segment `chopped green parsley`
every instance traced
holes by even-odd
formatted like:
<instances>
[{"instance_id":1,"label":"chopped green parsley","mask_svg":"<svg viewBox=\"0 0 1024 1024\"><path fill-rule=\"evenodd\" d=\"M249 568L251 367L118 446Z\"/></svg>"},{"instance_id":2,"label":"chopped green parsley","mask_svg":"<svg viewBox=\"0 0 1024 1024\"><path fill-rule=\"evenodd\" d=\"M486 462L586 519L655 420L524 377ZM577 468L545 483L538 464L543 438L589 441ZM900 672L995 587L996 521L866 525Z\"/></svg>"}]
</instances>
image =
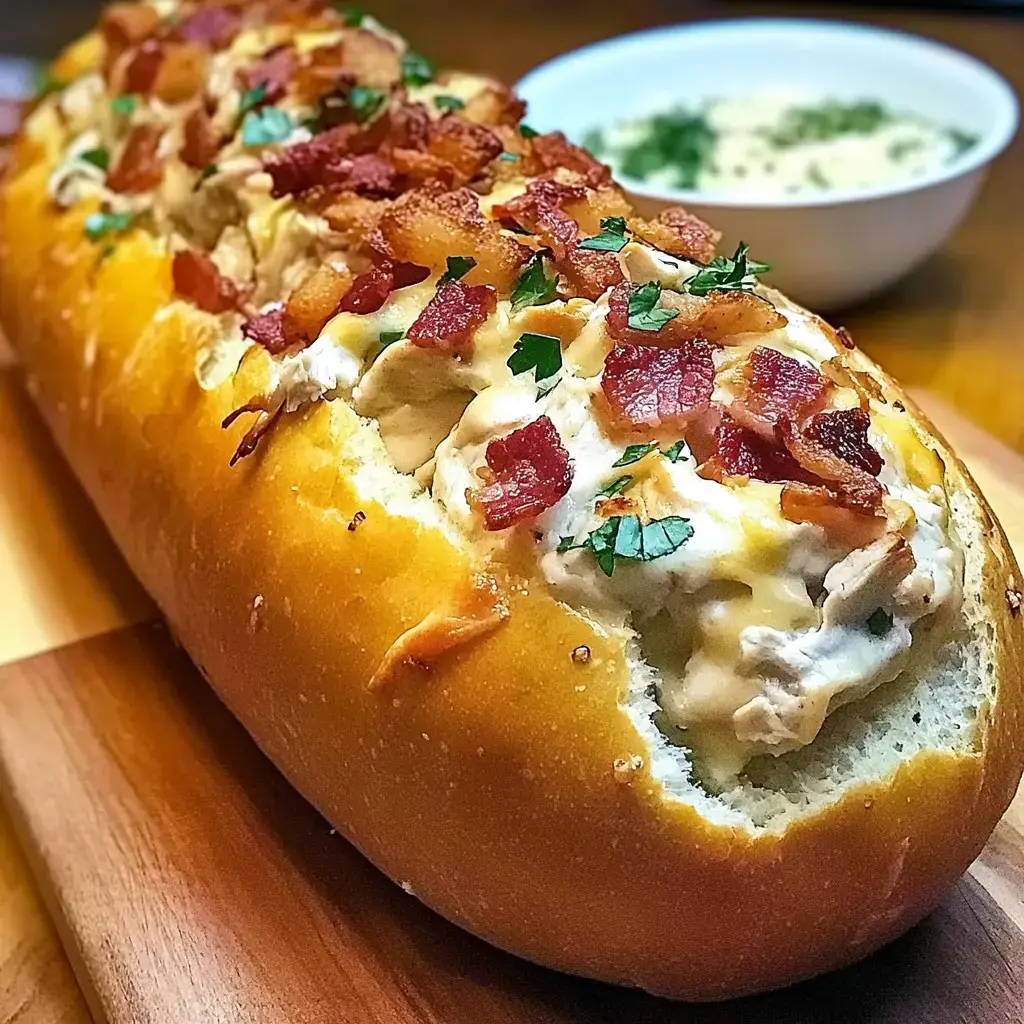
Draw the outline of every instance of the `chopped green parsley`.
<instances>
[{"instance_id":1,"label":"chopped green parsley","mask_svg":"<svg viewBox=\"0 0 1024 1024\"><path fill-rule=\"evenodd\" d=\"M245 117L242 127L242 143L248 147L256 147L285 141L291 134L293 130L292 120L286 112L275 107L266 107L259 110L250 111Z\"/></svg>"},{"instance_id":2,"label":"chopped green parsley","mask_svg":"<svg viewBox=\"0 0 1024 1024\"><path fill-rule=\"evenodd\" d=\"M516 284L511 295L511 305L513 313L525 307L549 303L557 297L557 276L549 278L546 273L542 254L538 253L531 258Z\"/></svg>"},{"instance_id":3,"label":"chopped green parsley","mask_svg":"<svg viewBox=\"0 0 1024 1024\"><path fill-rule=\"evenodd\" d=\"M628 303L627 324L631 329L649 332L657 332L666 324L678 316L678 311L658 307L662 289L659 283L652 281L639 286L631 295Z\"/></svg>"},{"instance_id":4,"label":"chopped green parsley","mask_svg":"<svg viewBox=\"0 0 1024 1024\"><path fill-rule=\"evenodd\" d=\"M628 242L625 236L626 226L625 218L619 217L601 218L601 232L597 235L582 240L579 244L580 249L618 253Z\"/></svg>"},{"instance_id":5,"label":"chopped green parsley","mask_svg":"<svg viewBox=\"0 0 1024 1024\"><path fill-rule=\"evenodd\" d=\"M455 96L445 94L436 96L433 101L435 106L439 109L449 111L454 111L464 109L465 105L464 101Z\"/></svg>"},{"instance_id":6,"label":"chopped green parsley","mask_svg":"<svg viewBox=\"0 0 1024 1024\"><path fill-rule=\"evenodd\" d=\"M688 520L677 515L642 523L637 515L611 517L577 544L572 537L562 537L556 550L563 552L576 548L591 550L605 576L611 577L618 562L647 562L671 554L692 537L693 529Z\"/></svg>"},{"instance_id":7,"label":"chopped green parsley","mask_svg":"<svg viewBox=\"0 0 1024 1024\"><path fill-rule=\"evenodd\" d=\"M86 237L92 241L97 241L107 236L121 234L127 231L131 226L134 220L134 214L130 212L117 213L109 212L95 212L86 217L84 224L84 230Z\"/></svg>"},{"instance_id":8,"label":"chopped green parsley","mask_svg":"<svg viewBox=\"0 0 1024 1024\"><path fill-rule=\"evenodd\" d=\"M751 291L755 283L752 278L770 271L770 265L747 259L748 248L745 243L740 242L732 258L721 256L715 257L709 264L685 283L690 295L705 296L712 291Z\"/></svg>"},{"instance_id":9,"label":"chopped green parsley","mask_svg":"<svg viewBox=\"0 0 1024 1024\"><path fill-rule=\"evenodd\" d=\"M386 100L386 93L381 90L364 86L354 86L349 94L348 99L348 104L357 122L361 124L370 120L380 111Z\"/></svg>"},{"instance_id":10,"label":"chopped green parsley","mask_svg":"<svg viewBox=\"0 0 1024 1024\"><path fill-rule=\"evenodd\" d=\"M460 279L476 266L476 261L473 257L465 256L452 256L446 258L446 271L442 276L441 281L455 281Z\"/></svg>"},{"instance_id":11,"label":"chopped green parsley","mask_svg":"<svg viewBox=\"0 0 1024 1024\"><path fill-rule=\"evenodd\" d=\"M562 366L561 343L557 337L531 333L525 333L515 342L512 353L506 363L513 374L517 375L531 370L535 370L535 380L544 381L558 373Z\"/></svg>"},{"instance_id":12,"label":"chopped green parsley","mask_svg":"<svg viewBox=\"0 0 1024 1024\"><path fill-rule=\"evenodd\" d=\"M401 71L403 83L410 87L423 86L432 81L436 73L436 69L432 61L416 51L410 49L403 54L401 62Z\"/></svg>"}]
</instances>

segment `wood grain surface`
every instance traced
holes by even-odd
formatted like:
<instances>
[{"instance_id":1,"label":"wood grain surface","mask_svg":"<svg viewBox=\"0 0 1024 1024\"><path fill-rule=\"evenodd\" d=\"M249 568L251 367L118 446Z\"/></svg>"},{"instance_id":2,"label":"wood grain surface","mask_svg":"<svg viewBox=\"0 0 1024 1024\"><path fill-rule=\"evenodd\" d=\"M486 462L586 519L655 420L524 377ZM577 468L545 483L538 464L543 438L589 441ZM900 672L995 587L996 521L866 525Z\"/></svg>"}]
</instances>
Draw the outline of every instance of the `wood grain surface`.
<instances>
[{"instance_id":1,"label":"wood grain surface","mask_svg":"<svg viewBox=\"0 0 1024 1024\"><path fill-rule=\"evenodd\" d=\"M30 857L51 893L88 996L111 1024L282 1024L385 1024L584 1024L641 1024L835 1021L839 1024L1010 1024L1020 1022L1024 981L1024 928L1019 897L1023 837L1011 821L1003 825L982 862L958 886L941 910L903 939L855 968L779 994L710 1007L688 1007L557 975L495 951L441 920L380 875L317 816L267 762L160 628L143 626L93 639L0 669L0 771Z\"/></svg>"}]
</instances>

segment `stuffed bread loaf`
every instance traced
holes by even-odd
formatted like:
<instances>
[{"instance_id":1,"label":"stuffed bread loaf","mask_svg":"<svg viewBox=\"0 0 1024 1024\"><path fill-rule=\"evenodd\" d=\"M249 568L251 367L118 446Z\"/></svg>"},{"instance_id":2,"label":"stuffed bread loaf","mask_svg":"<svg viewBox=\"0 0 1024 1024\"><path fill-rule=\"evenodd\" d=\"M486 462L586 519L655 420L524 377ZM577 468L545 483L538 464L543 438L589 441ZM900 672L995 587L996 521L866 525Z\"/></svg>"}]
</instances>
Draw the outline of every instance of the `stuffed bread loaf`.
<instances>
[{"instance_id":1,"label":"stuffed bread loaf","mask_svg":"<svg viewBox=\"0 0 1024 1024\"><path fill-rule=\"evenodd\" d=\"M1021 579L1004 537L960 462L895 386L847 337L758 282L764 269L743 250L716 256L716 232L679 208L640 218L602 165L557 134L537 135L522 124L523 106L506 88L478 76L440 73L374 19L314 2L160 3L108 6L98 28L54 64L52 90L29 118L0 197L0 312L41 410L121 548L206 678L295 786L386 873L443 915L509 951L569 971L688 998L711 999L778 986L859 958L924 916L977 853L1014 793L1021 773Z\"/></svg>"}]
</instances>

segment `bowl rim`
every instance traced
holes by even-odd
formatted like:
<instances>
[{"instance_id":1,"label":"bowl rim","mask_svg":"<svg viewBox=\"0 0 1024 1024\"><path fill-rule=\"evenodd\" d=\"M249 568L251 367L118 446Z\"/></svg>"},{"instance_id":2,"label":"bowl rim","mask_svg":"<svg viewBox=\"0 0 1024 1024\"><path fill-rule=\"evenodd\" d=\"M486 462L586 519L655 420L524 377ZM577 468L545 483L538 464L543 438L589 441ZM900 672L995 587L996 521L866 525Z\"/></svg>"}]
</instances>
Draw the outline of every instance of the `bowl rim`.
<instances>
[{"instance_id":1,"label":"bowl rim","mask_svg":"<svg viewBox=\"0 0 1024 1024\"><path fill-rule=\"evenodd\" d=\"M1018 129L1020 113L1016 93L1004 76L978 58L945 43L912 32L839 19L752 17L740 17L660 26L615 36L563 53L531 69L515 84L517 92L525 93L554 72L573 65L585 65L594 58L625 46L636 48L673 36L758 34L780 30L885 40L929 55L939 61L952 62L973 76L988 93L997 121L970 151L924 176L862 188L840 189L818 196L745 197L739 194L655 186L639 179L618 175L619 182L635 195L648 199L718 208L808 208L866 202L921 191L968 175L990 164L1012 141Z\"/></svg>"}]
</instances>

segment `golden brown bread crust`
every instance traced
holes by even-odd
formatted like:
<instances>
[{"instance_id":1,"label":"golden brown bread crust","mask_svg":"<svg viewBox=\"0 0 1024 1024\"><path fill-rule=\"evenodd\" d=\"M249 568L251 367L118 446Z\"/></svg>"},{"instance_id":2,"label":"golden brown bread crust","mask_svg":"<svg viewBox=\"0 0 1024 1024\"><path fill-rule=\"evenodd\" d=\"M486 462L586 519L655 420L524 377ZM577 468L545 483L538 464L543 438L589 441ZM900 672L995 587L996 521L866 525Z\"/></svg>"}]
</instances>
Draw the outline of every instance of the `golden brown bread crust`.
<instances>
[{"instance_id":1,"label":"golden brown bread crust","mask_svg":"<svg viewBox=\"0 0 1024 1024\"><path fill-rule=\"evenodd\" d=\"M664 799L645 764L628 774L613 769L616 760L645 754L645 744L618 703L628 682L623 649L540 590L515 594L506 626L444 658L431 673L407 673L376 693L365 687L394 639L465 588L471 570L439 531L414 527L357 498L348 475L345 442L357 420L341 402L322 403L281 423L267 448L229 473L226 466L240 431L221 431L220 420L248 395L245 382L204 394L193 373L200 319L152 318L171 297L169 259L138 233L100 265L82 235L82 211L60 214L49 205L44 167L26 142L0 200L0 315L25 364L32 393L128 560L164 611L185 647L227 704L293 784L378 866L442 914L498 945L551 966L686 998L712 999L778 986L857 959L925 915L975 856L1016 790L1022 755L1024 628L1007 610L1006 589L1021 589L1020 574L1002 533L960 462L940 443L953 487L968 489L990 526L983 600L991 614L998 689L977 754L918 754L889 780L852 789L840 803L775 835L712 826L690 807ZM573 664L569 652L582 643L592 648L589 664ZM347 527L358 509L367 517L354 531Z\"/></svg>"}]
</instances>

